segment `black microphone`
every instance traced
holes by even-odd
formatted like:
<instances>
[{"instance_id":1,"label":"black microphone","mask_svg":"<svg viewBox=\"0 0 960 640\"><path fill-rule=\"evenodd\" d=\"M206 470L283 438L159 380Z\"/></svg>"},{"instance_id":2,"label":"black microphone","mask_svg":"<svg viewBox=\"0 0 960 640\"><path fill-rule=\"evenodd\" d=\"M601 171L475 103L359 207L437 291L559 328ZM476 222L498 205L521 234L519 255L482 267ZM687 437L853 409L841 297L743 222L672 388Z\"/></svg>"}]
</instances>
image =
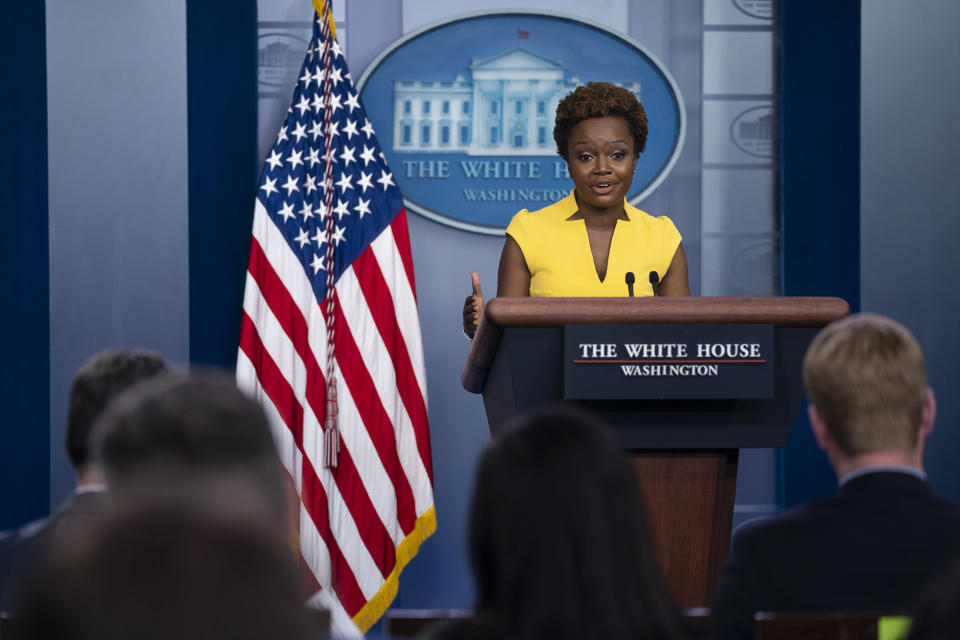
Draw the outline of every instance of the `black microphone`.
<instances>
[{"instance_id":1,"label":"black microphone","mask_svg":"<svg viewBox=\"0 0 960 640\"><path fill-rule=\"evenodd\" d=\"M649 281L652 286L654 296L659 296L659 286L660 282L658 273L655 271L651 271L649 274Z\"/></svg>"},{"instance_id":2,"label":"black microphone","mask_svg":"<svg viewBox=\"0 0 960 640\"><path fill-rule=\"evenodd\" d=\"M627 285L628 289L628 293L629 297L634 297L634 289L635 277L632 272L626 272L625 277L625 281Z\"/></svg>"}]
</instances>

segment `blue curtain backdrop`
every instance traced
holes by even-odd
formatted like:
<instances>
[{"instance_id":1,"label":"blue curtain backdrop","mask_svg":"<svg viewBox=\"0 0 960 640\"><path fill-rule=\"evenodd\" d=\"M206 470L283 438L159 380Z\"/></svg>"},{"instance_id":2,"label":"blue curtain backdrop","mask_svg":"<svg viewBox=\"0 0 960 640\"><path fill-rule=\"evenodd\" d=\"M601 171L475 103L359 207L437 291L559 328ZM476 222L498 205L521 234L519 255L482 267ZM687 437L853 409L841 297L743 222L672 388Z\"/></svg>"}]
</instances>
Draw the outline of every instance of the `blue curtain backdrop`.
<instances>
[{"instance_id":1,"label":"blue curtain backdrop","mask_svg":"<svg viewBox=\"0 0 960 640\"><path fill-rule=\"evenodd\" d=\"M780 190L782 247L783 294L789 296L836 296L846 300L854 313L860 308L860 1L836 2L829 0L781 0ZM837 481L825 457L814 442L804 407L798 416L780 462L780 504L787 507L834 492Z\"/></svg>"},{"instance_id":2,"label":"blue curtain backdrop","mask_svg":"<svg viewBox=\"0 0 960 640\"><path fill-rule=\"evenodd\" d=\"M0 187L6 206L0 216L0 272L7 303L0 317L0 327L6 342L0 376L0 399L4 414L0 427L0 529L10 528L48 513L50 482L49 437L49 277L46 100L45 2L22 2L4 7L9 28L4 37L7 52L16 52L16 58L5 62L4 91L7 97L0 101L0 139L5 153L0 154Z\"/></svg>"},{"instance_id":3,"label":"blue curtain backdrop","mask_svg":"<svg viewBox=\"0 0 960 640\"><path fill-rule=\"evenodd\" d=\"M257 11L256 0L187 0L188 147L189 151L189 210L190 362L233 368L236 363L245 272L249 251L256 185L261 159L257 158Z\"/></svg>"}]
</instances>

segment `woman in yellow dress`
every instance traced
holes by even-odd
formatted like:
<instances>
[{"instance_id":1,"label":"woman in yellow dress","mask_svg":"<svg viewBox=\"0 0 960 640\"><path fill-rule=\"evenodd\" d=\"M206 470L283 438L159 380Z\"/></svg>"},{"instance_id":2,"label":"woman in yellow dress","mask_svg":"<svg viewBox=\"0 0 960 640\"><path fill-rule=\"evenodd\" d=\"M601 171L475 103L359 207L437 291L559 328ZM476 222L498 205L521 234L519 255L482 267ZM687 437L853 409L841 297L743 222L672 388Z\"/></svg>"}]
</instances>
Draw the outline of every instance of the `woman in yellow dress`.
<instances>
[{"instance_id":1,"label":"woman in yellow dress","mask_svg":"<svg viewBox=\"0 0 960 640\"><path fill-rule=\"evenodd\" d=\"M501 297L554 297L559 296L612 297L654 295L653 279L659 280L659 296L689 296L687 265L680 235L670 218L650 216L626 202L639 155L644 149L647 136L647 119L642 105L629 90L606 83L589 83L568 94L558 105L554 133L558 153L564 158L575 187L568 197L537 211L519 210L508 226L499 265L497 295ZM472 338L483 309L483 298L478 274L472 273L473 293L466 298L463 311L464 330Z\"/></svg>"}]
</instances>

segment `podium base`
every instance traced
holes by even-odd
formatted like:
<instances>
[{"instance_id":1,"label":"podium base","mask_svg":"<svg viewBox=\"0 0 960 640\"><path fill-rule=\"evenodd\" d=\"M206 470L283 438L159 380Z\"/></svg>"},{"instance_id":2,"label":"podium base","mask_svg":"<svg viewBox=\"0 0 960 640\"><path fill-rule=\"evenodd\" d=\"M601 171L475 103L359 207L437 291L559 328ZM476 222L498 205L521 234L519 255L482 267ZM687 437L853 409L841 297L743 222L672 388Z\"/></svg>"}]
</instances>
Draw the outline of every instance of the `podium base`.
<instances>
[{"instance_id":1,"label":"podium base","mask_svg":"<svg viewBox=\"0 0 960 640\"><path fill-rule=\"evenodd\" d=\"M638 479L645 504L656 559L661 569L666 588L681 608L710 607L715 587L730 546L739 452L738 448L717 450L644 450L627 452Z\"/></svg>"}]
</instances>

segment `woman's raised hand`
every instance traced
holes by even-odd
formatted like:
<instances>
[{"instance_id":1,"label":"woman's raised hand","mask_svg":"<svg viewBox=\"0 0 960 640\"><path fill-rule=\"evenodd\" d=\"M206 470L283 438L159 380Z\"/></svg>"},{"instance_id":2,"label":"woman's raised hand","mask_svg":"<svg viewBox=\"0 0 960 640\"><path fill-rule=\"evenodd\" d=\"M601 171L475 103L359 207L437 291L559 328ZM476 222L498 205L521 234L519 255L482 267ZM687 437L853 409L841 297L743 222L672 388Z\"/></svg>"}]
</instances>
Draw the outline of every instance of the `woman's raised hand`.
<instances>
[{"instance_id":1,"label":"woman's raised hand","mask_svg":"<svg viewBox=\"0 0 960 640\"><path fill-rule=\"evenodd\" d=\"M471 272L472 286L472 294L466 297L463 309L463 329L466 335L472 340L474 336L481 316L484 308L484 301L481 286L480 278L477 272Z\"/></svg>"}]
</instances>

